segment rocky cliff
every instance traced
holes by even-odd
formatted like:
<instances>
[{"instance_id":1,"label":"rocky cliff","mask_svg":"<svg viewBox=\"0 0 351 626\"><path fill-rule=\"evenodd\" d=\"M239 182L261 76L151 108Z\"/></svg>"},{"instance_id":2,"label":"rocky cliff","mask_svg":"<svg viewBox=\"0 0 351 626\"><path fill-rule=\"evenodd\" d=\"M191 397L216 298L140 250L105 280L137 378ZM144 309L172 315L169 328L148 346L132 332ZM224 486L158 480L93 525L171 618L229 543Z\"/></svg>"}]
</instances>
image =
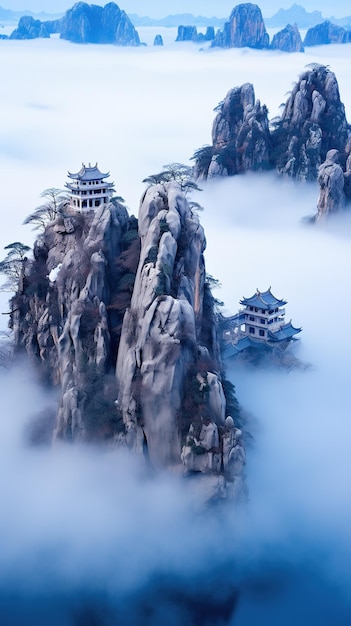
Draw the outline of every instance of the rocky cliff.
<instances>
[{"instance_id":1,"label":"rocky cliff","mask_svg":"<svg viewBox=\"0 0 351 626\"><path fill-rule=\"evenodd\" d=\"M214 39L214 26L208 26L205 33L198 32L196 25L189 25L185 26L181 24L178 28L176 42L185 41L192 41L196 43L211 41Z\"/></svg>"},{"instance_id":2,"label":"rocky cliff","mask_svg":"<svg viewBox=\"0 0 351 626\"><path fill-rule=\"evenodd\" d=\"M31 16L24 16L20 18L17 28L10 34L10 39L18 39L20 40L25 39L44 38L48 38L50 35L50 31L44 23L39 20L35 19Z\"/></svg>"},{"instance_id":3,"label":"rocky cliff","mask_svg":"<svg viewBox=\"0 0 351 626\"><path fill-rule=\"evenodd\" d=\"M324 66L315 63L301 74L284 106L282 115L269 124L267 108L255 100L253 86L248 84L230 90L225 99L218 107L212 130L212 145L200 149L194 154L196 175L201 178L236 174L245 171L275 168L278 173L288 175L301 180L317 180L319 167L324 161L329 150L337 150L340 155L340 164L345 170L351 131L346 119L345 110L340 98L338 84L334 73Z\"/></svg>"},{"instance_id":4,"label":"rocky cliff","mask_svg":"<svg viewBox=\"0 0 351 626\"><path fill-rule=\"evenodd\" d=\"M164 45L162 36L160 34L156 34L154 40L153 45L156 46L162 46Z\"/></svg>"},{"instance_id":5,"label":"rocky cliff","mask_svg":"<svg viewBox=\"0 0 351 626\"><path fill-rule=\"evenodd\" d=\"M351 41L351 31L348 30L329 21L325 21L309 29L306 34L304 41L305 47L312 46L339 43L347 43Z\"/></svg>"},{"instance_id":6,"label":"rocky cliff","mask_svg":"<svg viewBox=\"0 0 351 626\"><path fill-rule=\"evenodd\" d=\"M274 35L272 42L270 46L272 50L273 49L281 50L285 52L304 52L304 49L300 33L296 24L292 25L288 24L286 27Z\"/></svg>"},{"instance_id":7,"label":"rocky cliff","mask_svg":"<svg viewBox=\"0 0 351 626\"><path fill-rule=\"evenodd\" d=\"M211 178L216 176L233 175L249 170L255 171L266 169L270 166L270 158L271 142L268 121L268 111L266 107L261 105L260 101L255 99L253 84L247 83L229 91L224 100L217 107L217 114L214 121L212 131L212 146L207 149L201 149L195 153L195 173L198 178Z\"/></svg>"},{"instance_id":8,"label":"rocky cliff","mask_svg":"<svg viewBox=\"0 0 351 626\"><path fill-rule=\"evenodd\" d=\"M60 37L75 43L91 43L114 44L124 46L136 46L140 44L139 36L128 16L112 1L103 7L78 1L61 19L43 22L27 16L21 18L18 27L11 35L11 39L29 39L39 37L48 37L53 33L60 33Z\"/></svg>"},{"instance_id":9,"label":"rocky cliff","mask_svg":"<svg viewBox=\"0 0 351 626\"><path fill-rule=\"evenodd\" d=\"M197 216L190 207L178 184L174 182L150 186L142 199L138 223L118 201L99 208L96 213L77 213L68 207L54 221L49 223L34 245L34 260L25 262L17 293L12 300L11 323L15 334L17 349L24 349L49 384L58 386L61 394L53 439L67 441L107 441L117 447L129 448L154 467L172 467L179 471L210 476L216 493L222 493L225 485L236 497L243 489L242 477L245 455L238 426L232 419L225 421L227 411L237 410L237 405L226 402L222 382L221 365L212 297L206 276L204 260L205 236ZM224 464L222 448L227 440L228 454Z\"/></svg>"},{"instance_id":10,"label":"rocky cliff","mask_svg":"<svg viewBox=\"0 0 351 626\"><path fill-rule=\"evenodd\" d=\"M339 154L337 150L330 150L327 154L324 162L320 167L318 173L318 182L320 186L320 192L317 207L317 213L316 218L318 222L331 213L335 213L341 209L345 203L344 184L344 173L339 163Z\"/></svg>"},{"instance_id":11,"label":"rocky cliff","mask_svg":"<svg viewBox=\"0 0 351 626\"><path fill-rule=\"evenodd\" d=\"M138 34L126 13L119 8L114 2L110 2L103 7L82 2L78 2L70 9L65 14L61 21L60 33L60 37L76 43L110 43L120 45L136 46L140 44L140 40Z\"/></svg>"},{"instance_id":12,"label":"rocky cliff","mask_svg":"<svg viewBox=\"0 0 351 626\"><path fill-rule=\"evenodd\" d=\"M34 247L34 260L26 266L19 290L14 299L12 320L17 346L24 347L32 360L37 363L43 376L49 383L61 386L61 397L56 426L55 438L65 440L84 440L104 438L112 434L117 422L113 407L109 407L110 394L115 395L110 374L115 362L114 351L118 342L123 315L130 299L126 285L119 282L123 278L126 282L125 273L119 268L124 256L137 245L137 232L123 205L112 204L97 211L95 215L74 214L69 211L48 224L44 232L37 240ZM136 269L129 257L128 266L130 274ZM98 416L98 420L94 418L94 405ZM136 243L127 243L134 238Z\"/></svg>"},{"instance_id":13,"label":"rocky cliff","mask_svg":"<svg viewBox=\"0 0 351 626\"><path fill-rule=\"evenodd\" d=\"M273 150L272 155L272 160L278 172L304 180L316 180L319 166L325 159L328 151L334 149L340 152L341 163L345 163L345 151L350 133L350 128L346 120L345 109L341 101L337 80L334 73L324 66L314 64L301 74L290 95L285 105L280 119L275 121L275 129L272 133Z\"/></svg>"},{"instance_id":14,"label":"rocky cliff","mask_svg":"<svg viewBox=\"0 0 351 626\"><path fill-rule=\"evenodd\" d=\"M269 43L269 36L266 30L261 11L257 5L248 3L238 5L233 9L228 21L224 25L223 31L218 31L212 45L215 47L222 47L226 48L233 47L246 47L262 49L268 47Z\"/></svg>"}]
</instances>

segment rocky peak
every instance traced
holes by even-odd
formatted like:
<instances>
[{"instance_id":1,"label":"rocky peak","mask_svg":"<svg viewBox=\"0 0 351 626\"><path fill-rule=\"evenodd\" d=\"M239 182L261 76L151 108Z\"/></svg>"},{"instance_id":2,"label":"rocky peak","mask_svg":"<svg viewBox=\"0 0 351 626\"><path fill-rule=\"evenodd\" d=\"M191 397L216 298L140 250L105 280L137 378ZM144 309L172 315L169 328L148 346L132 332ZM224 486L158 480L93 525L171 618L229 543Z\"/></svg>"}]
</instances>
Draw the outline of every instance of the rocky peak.
<instances>
[{"instance_id":1,"label":"rocky peak","mask_svg":"<svg viewBox=\"0 0 351 626\"><path fill-rule=\"evenodd\" d=\"M162 36L159 34L157 34L154 39L153 45L156 46L162 46L164 45Z\"/></svg>"},{"instance_id":2,"label":"rocky peak","mask_svg":"<svg viewBox=\"0 0 351 626\"><path fill-rule=\"evenodd\" d=\"M264 22L260 8L256 4L246 3L237 5L232 11L228 22L226 22L222 31L218 31L212 45L220 47L246 47L262 49L268 47L269 43L269 36L266 31Z\"/></svg>"},{"instance_id":3,"label":"rocky peak","mask_svg":"<svg viewBox=\"0 0 351 626\"><path fill-rule=\"evenodd\" d=\"M197 36L197 27L193 25L188 26L186 25L181 25L178 27L178 31L176 40L177 42L186 41L192 41L196 40Z\"/></svg>"},{"instance_id":4,"label":"rocky peak","mask_svg":"<svg viewBox=\"0 0 351 626\"><path fill-rule=\"evenodd\" d=\"M181 424L185 391L185 382L195 367L201 353L203 370L205 363L216 357L216 346L207 342L203 344L203 325L205 282L205 268L203 254L205 246L205 236L197 216L191 210L177 183L169 183L150 187L143 198L139 213L139 233L141 241L141 253L130 308L125 315L117 364L117 378L119 390L119 405L127 428L135 433L136 443L141 429L147 442L151 460L158 466L179 465L182 437L190 426L190 422ZM218 377L215 373L209 373L211 384L210 402L213 407L212 416L217 425L224 424L223 390Z\"/></svg>"},{"instance_id":5,"label":"rocky peak","mask_svg":"<svg viewBox=\"0 0 351 626\"><path fill-rule=\"evenodd\" d=\"M270 139L268 120L268 111L266 107L261 105L260 101L255 99L253 84L247 83L240 87L236 87L228 92L223 102L219 104L217 114L213 124L212 133L212 140L213 144L205 160L202 159L201 150L196 154L196 163L195 170L198 177L203 178L221 175L232 175L249 170L259 170L266 169L269 165Z\"/></svg>"},{"instance_id":6,"label":"rocky peak","mask_svg":"<svg viewBox=\"0 0 351 626\"><path fill-rule=\"evenodd\" d=\"M340 152L342 161L345 157L345 148L350 132L346 118L344 106L340 99L338 84L334 73L326 67L318 64L314 64L301 74L286 103L281 117L276 123L276 127L272 134L273 148L273 158L278 171L303 180L316 180L319 166L324 161L328 151L334 149Z\"/></svg>"},{"instance_id":7,"label":"rocky peak","mask_svg":"<svg viewBox=\"0 0 351 626\"><path fill-rule=\"evenodd\" d=\"M70 9L65 14L61 21L60 32L60 37L76 43L113 43L119 45L139 45L140 42L138 34L126 13L119 8L114 2L110 2L103 7L83 2L78 2Z\"/></svg>"},{"instance_id":8,"label":"rocky peak","mask_svg":"<svg viewBox=\"0 0 351 626\"><path fill-rule=\"evenodd\" d=\"M11 323L15 333L17 350L24 349L49 383L58 386L61 394L53 439L63 441L106 441L115 448L127 448L155 468L172 468L180 472L191 472L208 478L217 496L227 488L235 498L244 490L243 471L245 455L238 423L225 422L227 406L223 388L213 300L206 276L204 259L205 239L203 228L178 184L170 182L149 187L142 198L138 222L116 201L89 213L74 212L70 207L47 226L35 243L33 260L26 261L12 305Z\"/></svg>"},{"instance_id":9,"label":"rocky peak","mask_svg":"<svg viewBox=\"0 0 351 626\"><path fill-rule=\"evenodd\" d=\"M344 173L342 168L339 163L339 152L336 150L328 150L325 160L319 168L318 173L318 182L320 186L320 192L317 207L317 214L316 218L318 222L326 217L331 213L334 213L340 210L344 205L345 200L344 187Z\"/></svg>"},{"instance_id":10,"label":"rocky peak","mask_svg":"<svg viewBox=\"0 0 351 626\"><path fill-rule=\"evenodd\" d=\"M274 35L271 45L271 49L281 50L285 52L304 52L304 48L302 42L301 36L298 28L296 24L292 25L288 24L286 27Z\"/></svg>"},{"instance_id":11,"label":"rocky peak","mask_svg":"<svg viewBox=\"0 0 351 626\"><path fill-rule=\"evenodd\" d=\"M341 102L337 80L333 72L326 67L318 64L312 64L299 78L286 102L281 116L271 121L271 130L269 126L267 107L261 105L259 100L255 101L253 86L249 83L230 90L222 103L218 106L212 132L212 145L197 150L194 155L196 177L203 178L218 176L233 175L249 170L253 171L274 168L280 173L302 180L317 180L319 167L324 161L329 150L339 150L341 167L347 168L347 182L351 171L350 142L351 130L346 119L344 106Z\"/></svg>"},{"instance_id":12,"label":"rocky peak","mask_svg":"<svg viewBox=\"0 0 351 626\"><path fill-rule=\"evenodd\" d=\"M309 29L306 34L304 41L304 46L308 47L309 46L322 45L336 43L346 43L351 41L351 32L342 27L335 24L327 20Z\"/></svg>"},{"instance_id":13,"label":"rocky peak","mask_svg":"<svg viewBox=\"0 0 351 626\"><path fill-rule=\"evenodd\" d=\"M43 23L39 20L35 19L31 16L22 16L19 21L16 29L10 34L10 39L32 39L41 37L42 38L47 38L50 36L50 32L45 23Z\"/></svg>"}]
</instances>

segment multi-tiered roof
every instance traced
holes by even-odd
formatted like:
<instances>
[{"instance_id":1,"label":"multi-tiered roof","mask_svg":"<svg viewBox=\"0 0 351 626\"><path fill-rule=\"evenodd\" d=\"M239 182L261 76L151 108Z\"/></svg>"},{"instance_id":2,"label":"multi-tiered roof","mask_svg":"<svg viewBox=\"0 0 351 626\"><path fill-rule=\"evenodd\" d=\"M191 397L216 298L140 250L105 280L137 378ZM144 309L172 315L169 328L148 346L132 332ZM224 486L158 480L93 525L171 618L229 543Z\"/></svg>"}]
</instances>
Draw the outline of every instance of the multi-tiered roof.
<instances>
[{"instance_id":1,"label":"multi-tiered roof","mask_svg":"<svg viewBox=\"0 0 351 626\"><path fill-rule=\"evenodd\" d=\"M70 200L70 206L74 209L84 211L93 210L104 204L109 203L114 191L114 184L103 180L109 177L109 172L103 174L98 168L98 164L86 166L83 162L81 169L76 173L68 172L68 176L72 182L67 182L65 186L69 190Z\"/></svg>"},{"instance_id":2,"label":"multi-tiered roof","mask_svg":"<svg viewBox=\"0 0 351 626\"><path fill-rule=\"evenodd\" d=\"M287 304L286 300L276 298L269 289L261 293L258 289L255 294L248 298L243 298L240 302L244 307L235 315L223 320L224 357L233 356L249 348L264 349L272 349L278 345L282 348L287 347L288 343L295 340L295 335L301 332L302 328L295 328L290 321L285 324L285 311L283 307Z\"/></svg>"}]
</instances>

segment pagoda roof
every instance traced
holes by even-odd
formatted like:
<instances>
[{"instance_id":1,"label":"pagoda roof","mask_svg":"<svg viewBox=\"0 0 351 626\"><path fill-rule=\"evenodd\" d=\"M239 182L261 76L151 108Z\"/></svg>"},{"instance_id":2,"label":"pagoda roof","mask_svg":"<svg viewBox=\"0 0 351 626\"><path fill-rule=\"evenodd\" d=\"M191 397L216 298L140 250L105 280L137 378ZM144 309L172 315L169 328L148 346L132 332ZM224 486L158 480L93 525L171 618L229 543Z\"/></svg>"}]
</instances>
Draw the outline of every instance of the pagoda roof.
<instances>
[{"instance_id":1,"label":"pagoda roof","mask_svg":"<svg viewBox=\"0 0 351 626\"><path fill-rule=\"evenodd\" d=\"M261 292L258 289L255 294L248 298L243 298L239 303L246 306L252 306L256 308L267 309L278 308L287 304L287 301L278 299L271 293L271 287L267 291Z\"/></svg>"},{"instance_id":2,"label":"pagoda roof","mask_svg":"<svg viewBox=\"0 0 351 626\"><path fill-rule=\"evenodd\" d=\"M302 331L302 328L295 328L290 321L282 326L276 331L269 331L268 336L269 341L278 342L291 339L298 333Z\"/></svg>"},{"instance_id":3,"label":"pagoda roof","mask_svg":"<svg viewBox=\"0 0 351 626\"><path fill-rule=\"evenodd\" d=\"M249 337L245 336L238 340L236 344L232 344L232 343L226 345L223 350L222 353L222 357L225 358L229 358L233 356L235 356L252 345L252 343Z\"/></svg>"},{"instance_id":4,"label":"pagoda roof","mask_svg":"<svg viewBox=\"0 0 351 626\"><path fill-rule=\"evenodd\" d=\"M97 180L101 180L109 176L111 174L108 172L103 174L98 168L97 162L94 167L89 163L88 167L82 162L82 166L78 173L74 173L68 172L68 177L75 180L82 180L86 181Z\"/></svg>"}]
</instances>

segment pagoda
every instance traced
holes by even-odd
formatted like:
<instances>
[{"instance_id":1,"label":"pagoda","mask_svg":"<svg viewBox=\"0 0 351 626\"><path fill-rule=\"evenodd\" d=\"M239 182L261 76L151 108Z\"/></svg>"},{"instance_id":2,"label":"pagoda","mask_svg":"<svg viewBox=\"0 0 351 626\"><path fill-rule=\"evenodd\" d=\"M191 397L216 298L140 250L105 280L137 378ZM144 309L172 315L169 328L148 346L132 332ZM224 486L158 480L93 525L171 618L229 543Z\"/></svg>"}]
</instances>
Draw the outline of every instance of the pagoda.
<instances>
[{"instance_id":1,"label":"pagoda","mask_svg":"<svg viewBox=\"0 0 351 626\"><path fill-rule=\"evenodd\" d=\"M286 324L285 319L285 307L287 301L275 297L269 289L261 293L258 289L255 294L248 298L244 298L239 302L244 307L235 315L228 318L223 318L219 321L223 331L223 358L234 356L249 348L271 350L275 348L285 349L289 343L296 340L295 335L301 332L302 328L293 327L291 320Z\"/></svg>"},{"instance_id":2,"label":"pagoda","mask_svg":"<svg viewBox=\"0 0 351 626\"><path fill-rule=\"evenodd\" d=\"M70 202L69 204L71 208L80 211L90 211L94 210L100 206L109 202L115 190L114 184L103 180L110 176L109 172L105 173L100 172L97 162L94 167L89 163L88 167L83 163L79 172L75 173L68 172L68 176L71 180L64 185L69 190Z\"/></svg>"}]
</instances>

